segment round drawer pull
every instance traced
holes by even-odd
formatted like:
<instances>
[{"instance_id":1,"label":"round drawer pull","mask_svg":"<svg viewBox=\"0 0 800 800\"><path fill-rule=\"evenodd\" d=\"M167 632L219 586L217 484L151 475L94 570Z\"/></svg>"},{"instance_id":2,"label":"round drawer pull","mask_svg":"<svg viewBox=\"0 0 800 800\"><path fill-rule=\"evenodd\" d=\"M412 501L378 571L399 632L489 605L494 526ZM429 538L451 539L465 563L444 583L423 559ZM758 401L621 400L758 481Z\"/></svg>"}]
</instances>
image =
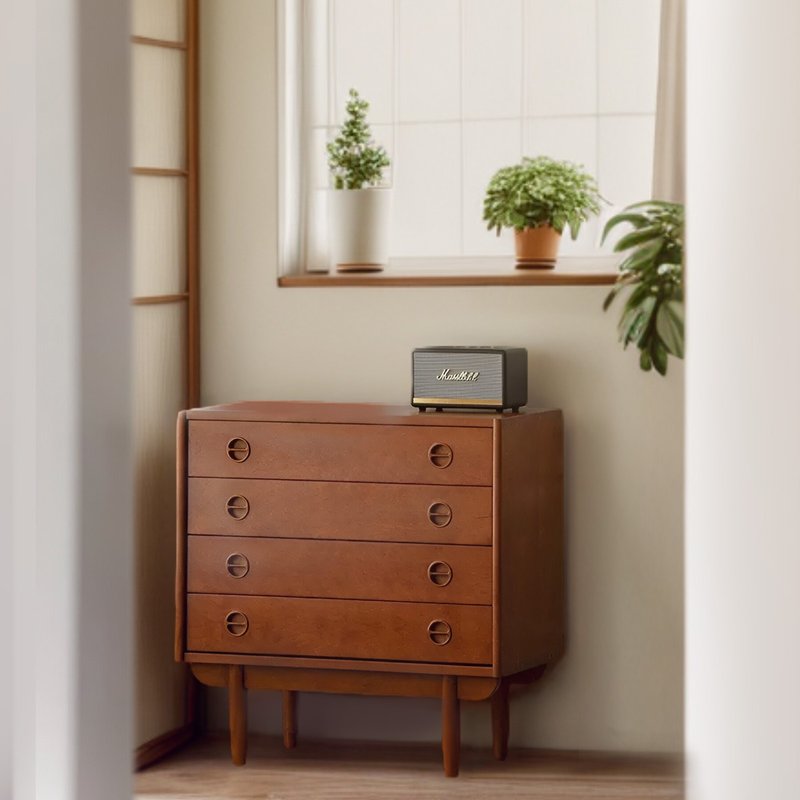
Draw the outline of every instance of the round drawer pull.
<instances>
[{"instance_id":1,"label":"round drawer pull","mask_svg":"<svg viewBox=\"0 0 800 800\"><path fill-rule=\"evenodd\" d=\"M452 517L452 509L447 503L436 503L430 505L427 512L428 518L431 523L437 527L442 528L450 524Z\"/></svg>"},{"instance_id":2,"label":"round drawer pull","mask_svg":"<svg viewBox=\"0 0 800 800\"><path fill-rule=\"evenodd\" d=\"M433 620L428 627L428 634L431 641L436 645L442 646L447 644L451 641L452 635L452 630L450 624L442 620Z\"/></svg>"},{"instance_id":3,"label":"round drawer pull","mask_svg":"<svg viewBox=\"0 0 800 800\"><path fill-rule=\"evenodd\" d=\"M237 437L230 440L227 445L227 455L232 460L240 463L246 461L250 454L250 447L249 443L245 438Z\"/></svg>"},{"instance_id":4,"label":"round drawer pull","mask_svg":"<svg viewBox=\"0 0 800 800\"><path fill-rule=\"evenodd\" d=\"M249 501L243 496L238 495L228 498L226 505L226 509L229 516L238 521L244 519L249 513L250 508Z\"/></svg>"},{"instance_id":5,"label":"round drawer pull","mask_svg":"<svg viewBox=\"0 0 800 800\"><path fill-rule=\"evenodd\" d=\"M446 586L451 582L453 575L451 566L445 562L439 561L433 561L428 568L428 575L429 579L434 585L442 587Z\"/></svg>"},{"instance_id":6,"label":"round drawer pull","mask_svg":"<svg viewBox=\"0 0 800 800\"><path fill-rule=\"evenodd\" d=\"M447 468L452 463L453 457L453 453L452 449L449 445L442 443L435 443L428 449L428 457L431 464L436 467L442 469Z\"/></svg>"},{"instance_id":7,"label":"round drawer pull","mask_svg":"<svg viewBox=\"0 0 800 800\"><path fill-rule=\"evenodd\" d=\"M226 569L229 575L234 578L243 578L248 574L250 567L249 561L247 557L240 553L234 553L229 555L226 561Z\"/></svg>"},{"instance_id":8,"label":"round drawer pull","mask_svg":"<svg viewBox=\"0 0 800 800\"><path fill-rule=\"evenodd\" d=\"M241 636L245 634L249 627L249 621L247 617L244 613L237 611L230 611L225 618L225 625L227 632L233 636Z\"/></svg>"}]
</instances>

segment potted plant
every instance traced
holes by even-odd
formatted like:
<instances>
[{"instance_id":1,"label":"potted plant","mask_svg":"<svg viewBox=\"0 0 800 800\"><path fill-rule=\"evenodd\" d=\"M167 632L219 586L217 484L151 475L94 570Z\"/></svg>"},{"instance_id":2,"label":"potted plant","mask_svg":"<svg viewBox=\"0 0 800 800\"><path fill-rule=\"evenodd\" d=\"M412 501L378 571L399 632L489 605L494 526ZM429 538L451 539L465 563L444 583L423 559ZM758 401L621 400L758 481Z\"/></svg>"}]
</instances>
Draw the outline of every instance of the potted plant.
<instances>
[{"instance_id":1,"label":"potted plant","mask_svg":"<svg viewBox=\"0 0 800 800\"><path fill-rule=\"evenodd\" d=\"M380 186L385 169L391 164L385 148L374 143L366 117L369 105L354 89L350 89L346 109L347 116L336 138L327 144L328 162L333 184L329 200L329 221L331 261L341 271L380 271L388 261L388 250L391 190Z\"/></svg>"},{"instance_id":2,"label":"potted plant","mask_svg":"<svg viewBox=\"0 0 800 800\"><path fill-rule=\"evenodd\" d=\"M568 225L574 240L578 235L582 223L599 213L601 199L595 179L580 166L566 161L558 161L546 156L533 158L525 157L520 164L503 168L496 172L488 185L484 202L484 217L489 230L496 229L498 236L503 228L513 228L515 232L517 268L551 268L555 265L562 232Z\"/></svg>"},{"instance_id":3,"label":"potted plant","mask_svg":"<svg viewBox=\"0 0 800 800\"><path fill-rule=\"evenodd\" d=\"M666 374L669 355L682 359L684 352L684 307L683 274L684 207L680 204L652 200L630 206L607 222L603 235L603 241L618 224L626 223L633 227L614 246L615 252L625 252L626 256L619 266L619 275L603 306L606 311L621 291L630 289L618 326L619 337L625 349L632 342L640 351L640 368L646 371L654 369L662 375Z\"/></svg>"}]
</instances>

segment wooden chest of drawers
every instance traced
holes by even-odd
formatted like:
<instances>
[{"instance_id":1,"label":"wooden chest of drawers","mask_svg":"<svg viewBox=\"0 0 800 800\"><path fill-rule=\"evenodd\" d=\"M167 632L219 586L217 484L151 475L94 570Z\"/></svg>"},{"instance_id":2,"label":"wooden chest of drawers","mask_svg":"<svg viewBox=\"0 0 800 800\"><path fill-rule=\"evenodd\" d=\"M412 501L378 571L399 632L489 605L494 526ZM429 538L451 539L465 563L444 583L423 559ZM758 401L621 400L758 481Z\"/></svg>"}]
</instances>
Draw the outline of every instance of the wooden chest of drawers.
<instances>
[{"instance_id":1,"label":"wooden chest of drawers","mask_svg":"<svg viewBox=\"0 0 800 800\"><path fill-rule=\"evenodd\" d=\"M246 688L283 691L285 744L295 746L297 691L442 697L443 707L443 755L446 775L458 773L459 700L491 699L495 756L506 757L509 685L537 680L562 654L564 643L563 491L563 425L559 411L532 411L513 414L425 413L390 406L262 402L218 406L182 412L178 420L178 494L176 612L176 659L188 662L199 682L228 688L233 761L244 764L246 749Z\"/></svg>"}]
</instances>

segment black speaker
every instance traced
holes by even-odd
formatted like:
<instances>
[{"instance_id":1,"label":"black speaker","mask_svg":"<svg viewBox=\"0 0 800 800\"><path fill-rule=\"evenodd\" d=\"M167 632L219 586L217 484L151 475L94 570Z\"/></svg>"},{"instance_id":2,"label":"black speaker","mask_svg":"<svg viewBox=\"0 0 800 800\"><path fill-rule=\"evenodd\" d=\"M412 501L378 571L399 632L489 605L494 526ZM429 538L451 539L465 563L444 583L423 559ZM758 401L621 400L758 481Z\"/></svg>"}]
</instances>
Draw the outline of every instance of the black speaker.
<instances>
[{"instance_id":1,"label":"black speaker","mask_svg":"<svg viewBox=\"0 0 800 800\"><path fill-rule=\"evenodd\" d=\"M527 403L527 349L517 347L493 347L435 346L415 349L412 354L412 406L422 409L433 408L474 408L500 411L510 408L516 410Z\"/></svg>"}]
</instances>

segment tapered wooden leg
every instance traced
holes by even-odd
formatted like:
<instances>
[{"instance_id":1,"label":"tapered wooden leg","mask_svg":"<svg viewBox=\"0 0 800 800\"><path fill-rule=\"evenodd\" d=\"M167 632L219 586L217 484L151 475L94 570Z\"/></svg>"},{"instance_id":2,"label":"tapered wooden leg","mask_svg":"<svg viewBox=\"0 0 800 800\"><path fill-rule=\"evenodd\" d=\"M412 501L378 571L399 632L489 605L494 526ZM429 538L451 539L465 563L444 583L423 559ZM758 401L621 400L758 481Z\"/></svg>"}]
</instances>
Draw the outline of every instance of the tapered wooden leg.
<instances>
[{"instance_id":1,"label":"tapered wooden leg","mask_svg":"<svg viewBox=\"0 0 800 800\"><path fill-rule=\"evenodd\" d=\"M228 665L228 694L231 753L232 762L237 765L245 765L247 750L247 719L246 690L244 684L244 672L241 666Z\"/></svg>"},{"instance_id":2,"label":"tapered wooden leg","mask_svg":"<svg viewBox=\"0 0 800 800\"><path fill-rule=\"evenodd\" d=\"M296 747L297 735L297 721L296 717L297 699L297 691L287 690L282 692L283 741L285 749L292 749Z\"/></svg>"},{"instance_id":3,"label":"tapered wooden leg","mask_svg":"<svg viewBox=\"0 0 800 800\"><path fill-rule=\"evenodd\" d=\"M508 750L509 724L509 682L503 679L491 699L492 732L493 738L493 754L497 760L502 761L506 759Z\"/></svg>"},{"instance_id":4,"label":"tapered wooden leg","mask_svg":"<svg viewBox=\"0 0 800 800\"><path fill-rule=\"evenodd\" d=\"M447 676L443 678L442 693L442 748L444 772L447 777L457 777L459 772L460 752L460 706L458 696L458 685L456 677Z\"/></svg>"}]
</instances>

